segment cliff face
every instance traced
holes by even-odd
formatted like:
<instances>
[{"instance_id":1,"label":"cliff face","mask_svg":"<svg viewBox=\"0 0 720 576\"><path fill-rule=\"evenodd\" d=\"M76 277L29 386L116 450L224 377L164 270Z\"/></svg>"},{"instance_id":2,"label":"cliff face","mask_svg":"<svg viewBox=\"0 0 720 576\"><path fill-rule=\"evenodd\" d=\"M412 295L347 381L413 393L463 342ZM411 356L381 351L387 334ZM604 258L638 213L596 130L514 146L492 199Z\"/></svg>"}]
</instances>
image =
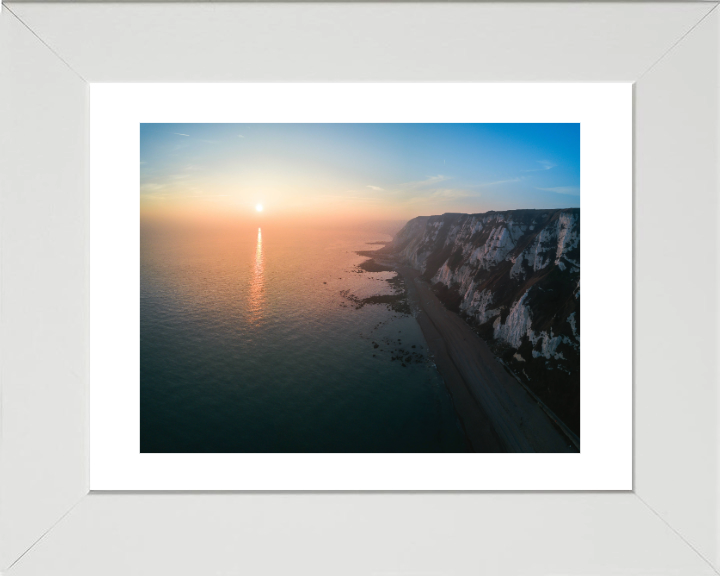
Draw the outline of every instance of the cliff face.
<instances>
[{"instance_id":1,"label":"cliff face","mask_svg":"<svg viewBox=\"0 0 720 576\"><path fill-rule=\"evenodd\" d=\"M469 215L457 214L416 218L407 223L386 249L420 271L446 305L462 315L490 345L495 352L570 428L579 434L580 284L580 209L558 209L554 210L520 210Z\"/></svg>"}]
</instances>

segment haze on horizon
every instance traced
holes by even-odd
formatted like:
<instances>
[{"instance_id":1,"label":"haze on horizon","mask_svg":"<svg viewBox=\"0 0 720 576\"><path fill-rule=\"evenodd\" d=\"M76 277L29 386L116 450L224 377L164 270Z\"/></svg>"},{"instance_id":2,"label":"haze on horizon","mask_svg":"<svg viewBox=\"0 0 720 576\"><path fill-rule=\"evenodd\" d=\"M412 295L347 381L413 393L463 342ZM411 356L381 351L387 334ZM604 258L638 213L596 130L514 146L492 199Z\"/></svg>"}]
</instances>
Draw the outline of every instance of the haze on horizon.
<instances>
[{"instance_id":1,"label":"haze on horizon","mask_svg":"<svg viewBox=\"0 0 720 576\"><path fill-rule=\"evenodd\" d=\"M580 207L580 124L141 124L140 143L141 218L145 223L167 220L214 221L219 219L260 222L292 222L405 221L418 216L452 212L477 213L491 210Z\"/></svg>"}]
</instances>

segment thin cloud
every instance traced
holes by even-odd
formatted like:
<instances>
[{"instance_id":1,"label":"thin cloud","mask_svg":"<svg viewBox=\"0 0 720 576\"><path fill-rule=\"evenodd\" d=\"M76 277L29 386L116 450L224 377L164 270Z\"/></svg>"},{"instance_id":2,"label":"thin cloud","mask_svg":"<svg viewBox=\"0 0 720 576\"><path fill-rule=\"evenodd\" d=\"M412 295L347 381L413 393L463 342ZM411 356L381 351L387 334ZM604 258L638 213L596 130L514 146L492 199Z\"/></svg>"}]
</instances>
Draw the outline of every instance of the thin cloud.
<instances>
[{"instance_id":1,"label":"thin cloud","mask_svg":"<svg viewBox=\"0 0 720 576\"><path fill-rule=\"evenodd\" d=\"M457 198L469 195L466 191L453 188L441 188L437 185L452 178L448 176L439 174L432 176L427 176L425 179L403 183L391 189L388 193L394 196L398 201L411 203L424 202L441 199Z\"/></svg>"},{"instance_id":2,"label":"thin cloud","mask_svg":"<svg viewBox=\"0 0 720 576\"><path fill-rule=\"evenodd\" d=\"M244 135L240 134L239 133L238 138L245 138Z\"/></svg>"},{"instance_id":3,"label":"thin cloud","mask_svg":"<svg viewBox=\"0 0 720 576\"><path fill-rule=\"evenodd\" d=\"M448 180L450 177L443 175L438 175L434 176L427 176L425 180L416 181L408 182L401 184L401 188L408 190L413 190L433 186L441 182Z\"/></svg>"},{"instance_id":4,"label":"thin cloud","mask_svg":"<svg viewBox=\"0 0 720 576\"><path fill-rule=\"evenodd\" d=\"M378 198L368 197L357 196L339 195L322 195L321 198L329 198L346 200L347 199L367 201L372 202L376 202L380 200Z\"/></svg>"},{"instance_id":5,"label":"thin cloud","mask_svg":"<svg viewBox=\"0 0 720 576\"><path fill-rule=\"evenodd\" d=\"M481 188L509 183L517 182L522 180L522 177L518 177L514 178L482 183L472 186L476 188Z\"/></svg>"},{"instance_id":6,"label":"thin cloud","mask_svg":"<svg viewBox=\"0 0 720 576\"><path fill-rule=\"evenodd\" d=\"M366 187L375 191L383 191L384 189L380 187L372 185L369 185Z\"/></svg>"},{"instance_id":7,"label":"thin cloud","mask_svg":"<svg viewBox=\"0 0 720 576\"><path fill-rule=\"evenodd\" d=\"M173 134L186 137L189 137L189 135L181 133L173 133Z\"/></svg>"},{"instance_id":8,"label":"thin cloud","mask_svg":"<svg viewBox=\"0 0 720 576\"><path fill-rule=\"evenodd\" d=\"M428 196L428 199L446 199L463 198L468 196L471 194L467 191L462 189L438 189Z\"/></svg>"},{"instance_id":9,"label":"thin cloud","mask_svg":"<svg viewBox=\"0 0 720 576\"><path fill-rule=\"evenodd\" d=\"M157 192L166 188L166 184L155 183L153 182L149 182L141 185L141 193L152 193Z\"/></svg>"},{"instance_id":10,"label":"thin cloud","mask_svg":"<svg viewBox=\"0 0 720 576\"><path fill-rule=\"evenodd\" d=\"M538 190L551 192L559 194L578 196L580 193L579 187L571 186L566 187L561 187L541 188L537 188Z\"/></svg>"},{"instance_id":11,"label":"thin cloud","mask_svg":"<svg viewBox=\"0 0 720 576\"><path fill-rule=\"evenodd\" d=\"M540 164L540 168L526 170L522 170L522 172L532 172L549 170L556 167L557 165L549 161L545 160L540 160L536 163Z\"/></svg>"},{"instance_id":12,"label":"thin cloud","mask_svg":"<svg viewBox=\"0 0 720 576\"><path fill-rule=\"evenodd\" d=\"M421 204L439 201L445 201L466 198L472 195L471 193L463 189L451 188L440 188L427 191L420 195L412 196L405 201L411 204Z\"/></svg>"}]
</instances>

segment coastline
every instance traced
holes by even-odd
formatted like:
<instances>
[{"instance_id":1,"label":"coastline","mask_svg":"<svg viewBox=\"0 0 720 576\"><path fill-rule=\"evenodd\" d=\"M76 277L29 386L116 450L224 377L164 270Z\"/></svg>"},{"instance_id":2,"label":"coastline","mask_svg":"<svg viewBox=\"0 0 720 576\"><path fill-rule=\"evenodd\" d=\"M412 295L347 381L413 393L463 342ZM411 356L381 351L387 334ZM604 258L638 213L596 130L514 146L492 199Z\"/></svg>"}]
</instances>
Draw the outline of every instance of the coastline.
<instances>
[{"instance_id":1,"label":"coastline","mask_svg":"<svg viewBox=\"0 0 720 576\"><path fill-rule=\"evenodd\" d=\"M405 281L409 304L419 325L438 371L452 399L453 404L466 437L467 442L472 452L488 453L507 452L505 445L492 426L490 418L469 390L462 375L453 361L443 337L429 317L420 307L420 300L415 283L409 278L398 271Z\"/></svg>"},{"instance_id":2,"label":"coastline","mask_svg":"<svg viewBox=\"0 0 720 576\"><path fill-rule=\"evenodd\" d=\"M451 397L469 444L475 452L577 452L578 449L528 392L501 364L484 341L456 314L450 311L441 303L428 284L421 279L419 271L399 263L393 256L375 252L372 256L378 264L392 268L403 277L408 293L408 300Z\"/></svg>"}]
</instances>

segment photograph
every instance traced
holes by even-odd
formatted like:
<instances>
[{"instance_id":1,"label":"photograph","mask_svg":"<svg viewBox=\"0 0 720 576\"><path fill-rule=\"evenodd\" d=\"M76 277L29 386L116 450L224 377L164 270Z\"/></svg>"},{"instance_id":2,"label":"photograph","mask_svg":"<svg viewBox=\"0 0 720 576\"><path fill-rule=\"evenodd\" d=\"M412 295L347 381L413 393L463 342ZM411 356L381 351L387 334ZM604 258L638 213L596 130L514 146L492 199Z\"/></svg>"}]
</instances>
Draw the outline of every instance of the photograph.
<instances>
[{"instance_id":1,"label":"photograph","mask_svg":"<svg viewBox=\"0 0 720 576\"><path fill-rule=\"evenodd\" d=\"M580 453L580 123L314 123L141 123L140 131L140 453L428 453L455 452Z\"/></svg>"}]
</instances>

